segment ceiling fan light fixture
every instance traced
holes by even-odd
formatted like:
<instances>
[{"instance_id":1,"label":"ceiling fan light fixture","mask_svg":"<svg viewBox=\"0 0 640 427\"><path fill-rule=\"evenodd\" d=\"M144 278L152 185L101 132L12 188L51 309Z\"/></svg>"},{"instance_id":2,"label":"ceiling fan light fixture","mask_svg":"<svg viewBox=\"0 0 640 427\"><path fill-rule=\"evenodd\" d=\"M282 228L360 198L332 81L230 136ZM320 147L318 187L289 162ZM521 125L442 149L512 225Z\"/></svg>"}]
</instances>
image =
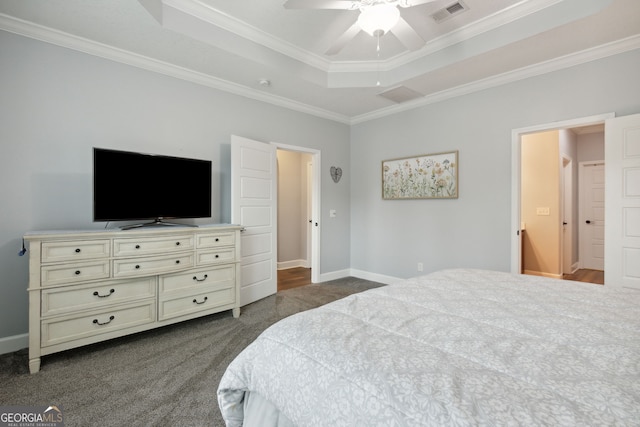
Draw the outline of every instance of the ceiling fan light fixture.
<instances>
[{"instance_id":1,"label":"ceiling fan light fixture","mask_svg":"<svg viewBox=\"0 0 640 427\"><path fill-rule=\"evenodd\" d=\"M400 17L400 13L395 4L383 3L377 3L362 9L358 18L358 24L362 30L373 36L381 35L385 34L396 25Z\"/></svg>"}]
</instances>

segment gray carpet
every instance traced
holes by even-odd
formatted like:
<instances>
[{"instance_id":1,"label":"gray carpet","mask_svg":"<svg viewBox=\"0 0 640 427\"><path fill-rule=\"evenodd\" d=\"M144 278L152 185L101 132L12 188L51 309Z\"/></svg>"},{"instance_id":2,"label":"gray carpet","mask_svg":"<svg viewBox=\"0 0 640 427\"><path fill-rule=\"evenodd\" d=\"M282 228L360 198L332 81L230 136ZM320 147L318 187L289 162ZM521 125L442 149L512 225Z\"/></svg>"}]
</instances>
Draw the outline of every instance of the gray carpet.
<instances>
[{"instance_id":1,"label":"gray carpet","mask_svg":"<svg viewBox=\"0 0 640 427\"><path fill-rule=\"evenodd\" d=\"M224 426L217 404L216 391L221 377L230 361L266 328L277 321L292 314L322 305L353 293L380 286L382 284L354 278L346 278L283 291L252 304L245 306L239 319L234 319L229 311L174 325L44 357L40 372L31 376L28 372L28 353L26 349L0 356L0 406L56 405L62 409L66 426Z\"/></svg>"}]
</instances>

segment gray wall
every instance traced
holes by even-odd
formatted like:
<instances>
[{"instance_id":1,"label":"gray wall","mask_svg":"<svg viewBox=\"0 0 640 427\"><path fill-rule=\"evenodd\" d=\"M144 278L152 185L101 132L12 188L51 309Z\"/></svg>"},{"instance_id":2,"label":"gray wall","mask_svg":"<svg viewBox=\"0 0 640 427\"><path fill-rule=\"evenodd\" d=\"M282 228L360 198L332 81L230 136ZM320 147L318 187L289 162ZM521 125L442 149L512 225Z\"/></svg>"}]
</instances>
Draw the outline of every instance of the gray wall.
<instances>
[{"instance_id":1,"label":"gray wall","mask_svg":"<svg viewBox=\"0 0 640 427\"><path fill-rule=\"evenodd\" d=\"M479 267L510 271L511 246L511 158L512 130L610 112L622 116L640 112L640 50L626 53L415 109L353 126L351 136L351 268L371 273L397 277L417 276L417 262L423 262L425 272L451 267ZM381 200L381 160L459 149L459 198L454 200Z\"/></svg>"},{"instance_id":2,"label":"gray wall","mask_svg":"<svg viewBox=\"0 0 640 427\"><path fill-rule=\"evenodd\" d=\"M640 81L636 76L640 59L638 50L352 126L332 122L0 31L0 91L2 98L0 105L0 290L0 338L27 333L27 257L17 257L22 234L30 230L103 227L91 221L91 147L96 146L211 159L214 163L214 221L230 221L229 178L229 135L236 134L254 139L322 150L321 274L351 269L397 277L416 276L416 262L424 262L425 272L453 266L492 268L509 271L510 245L511 129L611 112L621 116L640 112ZM443 151L460 150L460 198L453 200L382 201L380 193L381 160ZM330 165L342 166L344 175L336 186L326 171ZM338 218L328 218L329 208L338 210Z\"/></svg>"},{"instance_id":3,"label":"gray wall","mask_svg":"<svg viewBox=\"0 0 640 427\"><path fill-rule=\"evenodd\" d=\"M18 257L22 234L30 230L103 228L105 223L92 223L92 146L207 159L212 159L214 169L213 222L230 222L229 143L231 133L258 140L307 147L322 151L322 164L329 165L349 158L349 126L240 97L184 81L0 31L0 91L2 98L0 105L0 268L0 339L26 333L28 329L27 312L27 257ZM349 232L349 183L339 188L333 185L328 172L322 175L322 203L345 212L345 216L322 222L321 274L349 268Z\"/></svg>"}]
</instances>

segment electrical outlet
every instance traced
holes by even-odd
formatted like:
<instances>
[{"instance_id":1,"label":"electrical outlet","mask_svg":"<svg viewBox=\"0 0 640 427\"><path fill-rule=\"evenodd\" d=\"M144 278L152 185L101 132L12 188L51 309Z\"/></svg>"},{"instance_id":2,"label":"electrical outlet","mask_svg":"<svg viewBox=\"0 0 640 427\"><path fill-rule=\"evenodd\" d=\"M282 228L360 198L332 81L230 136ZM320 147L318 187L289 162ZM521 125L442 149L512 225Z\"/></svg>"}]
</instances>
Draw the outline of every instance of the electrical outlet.
<instances>
[{"instance_id":1,"label":"electrical outlet","mask_svg":"<svg viewBox=\"0 0 640 427\"><path fill-rule=\"evenodd\" d=\"M419 262L417 265L417 270L418 272L422 272L424 267L422 262Z\"/></svg>"}]
</instances>

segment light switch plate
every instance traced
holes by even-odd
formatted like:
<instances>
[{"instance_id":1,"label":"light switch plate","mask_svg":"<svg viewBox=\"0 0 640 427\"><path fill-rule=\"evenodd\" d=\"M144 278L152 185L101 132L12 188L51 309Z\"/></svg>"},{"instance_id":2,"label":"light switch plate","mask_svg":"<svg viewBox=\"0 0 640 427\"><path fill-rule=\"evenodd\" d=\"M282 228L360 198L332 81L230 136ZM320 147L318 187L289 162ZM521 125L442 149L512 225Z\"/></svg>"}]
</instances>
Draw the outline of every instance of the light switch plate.
<instances>
[{"instance_id":1,"label":"light switch plate","mask_svg":"<svg viewBox=\"0 0 640 427\"><path fill-rule=\"evenodd\" d=\"M549 207L538 207L536 211L537 215L543 215L547 216L550 215L550 211Z\"/></svg>"}]
</instances>

